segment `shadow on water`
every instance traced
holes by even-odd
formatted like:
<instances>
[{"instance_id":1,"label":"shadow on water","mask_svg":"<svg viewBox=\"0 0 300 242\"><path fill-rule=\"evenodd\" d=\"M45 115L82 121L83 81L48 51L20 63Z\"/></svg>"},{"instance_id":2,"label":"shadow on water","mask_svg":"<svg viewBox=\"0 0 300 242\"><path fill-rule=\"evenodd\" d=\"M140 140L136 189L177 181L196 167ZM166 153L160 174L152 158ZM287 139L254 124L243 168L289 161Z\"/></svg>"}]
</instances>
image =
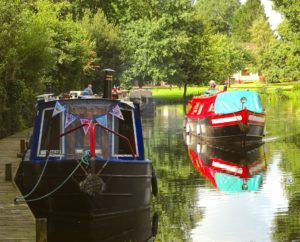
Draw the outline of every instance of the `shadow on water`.
<instances>
[{"instance_id":1,"label":"shadow on water","mask_svg":"<svg viewBox=\"0 0 300 242\"><path fill-rule=\"evenodd\" d=\"M145 241L150 242L155 240L155 236L158 228L158 216L156 212L151 216L150 208L145 210L132 212L127 212L123 214L113 214L96 218L82 218L58 217L52 216L48 221L48 242L64 242L68 241L77 242L98 242L107 241L111 242L130 241Z\"/></svg>"}]
</instances>

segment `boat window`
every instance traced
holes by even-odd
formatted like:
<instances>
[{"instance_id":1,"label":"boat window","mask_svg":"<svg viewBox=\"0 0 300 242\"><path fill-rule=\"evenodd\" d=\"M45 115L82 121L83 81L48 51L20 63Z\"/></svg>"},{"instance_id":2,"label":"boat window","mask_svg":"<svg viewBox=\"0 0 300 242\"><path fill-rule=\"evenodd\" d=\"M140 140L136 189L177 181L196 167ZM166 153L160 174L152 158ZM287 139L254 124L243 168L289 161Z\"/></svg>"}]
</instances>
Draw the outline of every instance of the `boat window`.
<instances>
[{"instance_id":1,"label":"boat window","mask_svg":"<svg viewBox=\"0 0 300 242\"><path fill-rule=\"evenodd\" d=\"M214 107L214 103L211 103L209 107L208 112L212 112Z\"/></svg>"},{"instance_id":2,"label":"boat window","mask_svg":"<svg viewBox=\"0 0 300 242\"><path fill-rule=\"evenodd\" d=\"M197 115L200 115L203 109L203 106L205 105L201 104L198 110Z\"/></svg>"},{"instance_id":3,"label":"boat window","mask_svg":"<svg viewBox=\"0 0 300 242\"><path fill-rule=\"evenodd\" d=\"M81 128L67 135L67 154L70 159L73 155L76 158L80 158L85 150L90 150L90 136L89 131L86 135L83 128ZM95 123L95 118L98 116L106 113L106 107L89 106L79 105L74 105L69 107L70 112L74 114L78 115L79 118L94 120L93 123ZM108 136L107 132L98 126L96 126L95 131L95 151L97 156L101 156L107 159L108 153L107 144L108 140ZM65 132L69 130L73 129L81 125L80 119L70 125L65 131Z\"/></svg>"},{"instance_id":4,"label":"boat window","mask_svg":"<svg viewBox=\"0 0 300 242\"><path fill-rule=\"evenodd\" d=\"M134 123L133 112L130 110L123 110L122 108L122 112L124 119L125 120L117 119L119 118L114 118L114 131L115 131L129 139L131 145L133 150L134 154L137 154L136 139L136 132ZM119 137L115 135L113 135L113 147L114 155L123 155L132 157L131 156L131 151L128 142L122 138Z\"/></svg>"},{"instance_id":5,"label":"boat window","mask_svg":"<svg viewBox=\"0 0 300 242\"><path fill-rule=\"evenodd\" d=\"M199 107L200 103L196 103L196 104L193 109L193 114L196 114Z\"/></svg>"},{"instance_id":6,"label":"boat window","mask_svg":"<svg viewBox=\"0 0 300 242\"><path fill-rule=\"evenodd\" d=\"M53 112L53 108L49 109L45 109L43 113L42 120L41 130L40 135L40 139L38 153L41 156L45 156L48 149L51 149L51 154L54 155L60 155L62 150L61 143L62 145L61 139L58 138L61 132L61 114L57 114L56 116L52 117Z\"/></svg>"}]
</instances>

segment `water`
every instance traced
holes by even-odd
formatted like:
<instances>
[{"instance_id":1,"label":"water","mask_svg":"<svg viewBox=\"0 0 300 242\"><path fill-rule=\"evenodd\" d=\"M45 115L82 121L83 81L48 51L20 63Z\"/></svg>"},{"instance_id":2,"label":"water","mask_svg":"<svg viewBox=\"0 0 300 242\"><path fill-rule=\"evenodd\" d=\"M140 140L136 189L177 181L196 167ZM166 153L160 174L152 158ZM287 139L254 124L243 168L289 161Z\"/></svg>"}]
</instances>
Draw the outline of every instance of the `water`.
<instances>
[{"instance_id":1,"label":"water","mask_svg":"<svg viewBox=\"0 0 300 242\"><path fill-rule=\"evenodd\" d=\"M227 189L214 185L214 177L210 179L202 174L193 164L188 151L193 146L187 146L183 131L184 105L171 105L157 106L155 116L151 118L144 118L143 122L146 156L153 160L158 179L159 195L153 199L153 211L157 212L159 216L158 234L155 241L174 241L243 242L300 241L300 164L299 160L300 154L300 109L297 101L277 102L265 101L266 111L266 143L257 152L253 152L252 157L256 155L255 159L260 161L261 165L257 173L258 178L246 192L241 190L242 179L237 178L230 178L233 184L241 183L234 187L228 183L228 176L223 177L223 186L227 181ZM197 153L197 149L195 145L193 150Z\"/></svg>"}]
</instances>

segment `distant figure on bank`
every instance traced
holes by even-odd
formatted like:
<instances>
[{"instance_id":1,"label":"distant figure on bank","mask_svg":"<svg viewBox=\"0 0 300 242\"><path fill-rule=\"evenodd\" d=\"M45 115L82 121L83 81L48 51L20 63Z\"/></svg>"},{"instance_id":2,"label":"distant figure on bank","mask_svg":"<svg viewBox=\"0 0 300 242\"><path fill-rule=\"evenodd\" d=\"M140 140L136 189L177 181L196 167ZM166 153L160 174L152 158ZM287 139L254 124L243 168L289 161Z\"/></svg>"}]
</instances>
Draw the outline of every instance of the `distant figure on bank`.
<instances>
[{"instance_id":1,"label":"distant figure on bank","mask_svg":"<svg viewBox=\"0 0 300 242\"><path fill-rule=\"evenodd\" d=\"M207 94L211 94L217 92L218 90L216 83L214 80L211 80L209 83L209 89L204 93Z\"/></svg>"},{"instance_id":2,"label":"distant figure on bank","mask_svg":"<svg viewBox=\"0 0 300 242\"><path fill-rule=\"evenodd\" d=\"M92 86L91 84L87 84L89 85L84 89L83 94L84 95L93 95Z\"/></svg>"}]
</instances>

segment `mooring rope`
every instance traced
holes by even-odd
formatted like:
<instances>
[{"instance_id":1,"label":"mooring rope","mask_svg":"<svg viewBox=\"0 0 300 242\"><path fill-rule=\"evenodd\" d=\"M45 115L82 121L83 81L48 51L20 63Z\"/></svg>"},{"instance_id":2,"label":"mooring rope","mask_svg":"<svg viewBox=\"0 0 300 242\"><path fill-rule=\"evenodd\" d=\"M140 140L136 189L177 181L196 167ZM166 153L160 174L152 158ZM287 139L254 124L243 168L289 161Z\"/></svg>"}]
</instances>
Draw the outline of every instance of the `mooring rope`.
<instances>
[{"instance_id":1,"label":"mooring rope","mask_svg":"<svg viewBox=\"0 0 300 242\"><path fill-rule=\"evenodd\" d=\"M83 161L81 159L80 161L76 167L74 169L63 182L54 189L48 193L42 196L36 198L30 199L24 199L24 201L29 202L37 201L45 198L51 195L61 188L75 173L80 166ZM18 202L18 199L15 200ZM21 198L20 200L22 201Z\"/></svg>"},{"instance_id":2,"label":"mooring rope","mask_svg":"<svg viewBox=\"0 0 300 242\"><path fill-rule=\"evenodd\" d=\"M59 185L59 186L49 193L41 197L33 199L25 199L29 196L34 192L40 183L41 180L44 175L48 163L50 156L50 152L51 152L50 150L47 154L47 158L46 159L45 164L41 173L36 183L30 192L23 196L18 196L15 198L15 202L24 201L25 201L29 202L39 200L51 195L52 194L65 184L68 181L78 168L78 167L82 167L82 163L87 164L85 165L89 164L89 159L90 155L89 151L85 151L81 158L76 167L67 178L67 179L64 180L62 184Z\"/></svg>"},{"instance_id":3,"label":"mooring rope","mask_svg":"<svg viewBox=\"0 0 300 242\"><path fill-rule=\"evenodd\" d=\"M45 172L50 156L50 152L52 151L48 151L46 156L48 157L46 158L44 166L40 175L36 183L33 188L32 188L30 192L23 196L17 196L15 199L15 201L20 200L24 200L34 192L39 184Z\"/></svg>"}]
</instances>

